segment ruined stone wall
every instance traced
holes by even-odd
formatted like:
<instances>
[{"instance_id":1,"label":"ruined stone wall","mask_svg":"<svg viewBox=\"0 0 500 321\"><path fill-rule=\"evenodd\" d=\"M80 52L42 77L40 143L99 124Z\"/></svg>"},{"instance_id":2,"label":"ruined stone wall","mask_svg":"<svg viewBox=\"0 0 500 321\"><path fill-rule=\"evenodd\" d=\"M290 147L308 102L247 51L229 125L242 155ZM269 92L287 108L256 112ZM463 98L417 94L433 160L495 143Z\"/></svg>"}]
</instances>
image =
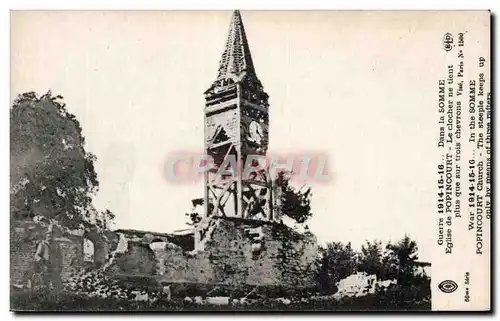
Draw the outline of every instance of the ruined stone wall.
<instances>
[{"instance_id":1,"label":"ruined stone wall","mask_svg":"<svg viewBox=\"0 0 500 321\"><path fill-rule=\"evenodd\" d=\"M116 262L112 268L113 273L132 275L150 275L152 276L156 274L157 268L155 253L151 249L147 243L133 240L129 240L127 250L124 254L116 256Z\"/></svg>"},{"instance_id":2,"label":"ruined stone wall","mask_svg":"<svg viewBox=\"0 0 500 321\"><path fill-rule=\"evenodd\" d=\"M214 281L218 283L224 283L233 284L237 283L266 285L279 283L281 277L281 273L277 266L280 262L279 253L280 244L274 240L271 226L267 225L260 226L262 236L260 253L256 254L252 249L252 240L247 230L255 228L255 226L240 224L223 219L219 219L218 225L205 246L204 252L211 254L208 258L212 267Z\"/></svg>"},{"instance_id":3,"label":"ruined stone wall","mask_svg":"<svg viewBox=\"0 0 500 321\"><path fill-rule=\"evenodd\" d=\"M313 267L317 254L316 238L311 234L301 234L283 225L242 219L213 218L210 224L211 228L202 249L192 251L172 242L172 238L166 234L127 230L119 232L126 241L125 250L118 253L108 272L118 277L145 277L159 284L178 283L192 283L263 286L275 286L308 288L313 286Z\"/></svg>"},{"instance_id":4,"label":"ruined stone wall","mask_svg":"<svg viewBox=\"0 0 500 321\"><path fill-rule=\"evenodd\" d=\"M114 273L125 275L133 274L154 276L159 282L166 283L182 282L260 285L272 285L302 287L312 287L312 265L316 257L317 246L315 237L311 234L300 234L282 225L274 224L264 224L260 222L244 220L232 220L218 218L214 229L204 245L204 250L196 252L189 252L177 245L169 242L160 242L152 247L149 238L139 238L129 235L128 250L117 258L116 265L113 269ZM256 241L251 232L260 231L260 241ZM149 266L150 268L141 270L140 266Z\"/></svg>"},{"instance_id":5,"label":"ruined stone wall","mask_svg":"<svg viewBox=\"0 0 500 321\"><path fill-rule=\"evenodd\" d=\"M210 263L203 253L199 255L193 256L178 245L168 242L152 242L146 238L140 238L129 234L124 235L127 241L127 249L121 253L117 254L115 261L110 267L109 273L114 274L119 277L138 276L150 277L154 278L161 283L184 282L193 282L210 283L212 280L210 267Z\"/></svg>"},{"instance_id":6,"label":"ruined stone wall","mask_svg":"<svg viewBox=\"0 0 500 321\"><path fill-rule=\"evenodd\" d=\"M148 234L137 236L127 235L127 250L117 256L110 269L111 274L133 276L144 276L153 278L162 283L186 282L218 284L233 284L308 287L312 285L312 265L316 257L316 241L314 235L300 234L283 225L262 223L257 221L215 218L215 228L211 230L202 251L193 252L173 243L167 237L159 238ZM110 253L117 247L118 235L113 233L104 237L90 232L80 234L60 233L54 236L54 243L60 256L60 273L63 281L80 272L86 267L83 261L83 239L88 238L94 243L95 257L93 268L97 268L109 260ZM30 221L20 224L12 224L10 229L11 283L20 283L25 275L33 274L34 256L38 242L44 239L46 229Z\"/></svg>"},{"instance_id":7,"label":"ruined stone wall","mask_svg":"<svg viewBox=\"0 0 500 321\"><path fill-rule=\"evenodd\" d=\"M90 230L87 230L82 237L89 240L93 243L94 247L94 261L92 267L97 268L102 266L109 260L109 256L112 250L116 247L118 240L118 235L112 231L108 231L103 234L94 229Z\"/></svg>"},{"instance_id":8,"label":"ruined stone wall","mask_svg":"<svg viewBox=\"0 0 500 321\"><path fill-rule=\"evenodd\" d=\"M23 223L15 224L11 223L10 230L10 276L11 284L16 283L20 283L23 278L26 274L33 274L33 258L35 254L38 241L43 238L43 232L34 224L29 224L29 222L21 222Z\"/></svg>"},{"instance_id":9,"label":"ruined stone wall","mask_svg":"<svg viewBox=\"0 0 500 321\"><path fill-rule=\"evenodd\" d=\"M65 235L67 236L56 238L54 243L59 247L57 250L56 255L60 256L61 268L60 266L61 280L63 281L68 280L72 276L81 271L83 267L83 239L81 236Z\"/></svg>"},{"instance_id":10,"label":"ruined stone wall","mask_svg":"<svg viewBox=\"0 0 500 321\"><path fill-rule=\"evenodd\" d=\"M207 253L199 253L196 255L190 255L190 253L183 250L182 248L171 243L167 243L163 248L154 249L156 259L157 269L157 275L162 277L158 279L166 283L173 282L187 282L210 283L214 281L212 268Z\"/></svg>"},{"instance_id":11,"label":"ruined stone wall","mask_svg":"<svg viewBox=\"0 0 500 321\"><path fill-rule=\"evenodd\" d=\"M205 252L210 253L209 259L213 270L214 281L218 283L240 283L256 285L273 285L307 287L312 286L312 265L316 257L316 240L314 236L300 234L282 225L274 224L261 224L254 222L221 219L210 240L206 243ZM259 243L249 234L256 231L260 232L261 239Z\"/></svg>"},{"instance_id":12,"label":"ruined stone wall","mask_svg":"<svg viewBox=\"0 0 500 321\"><path fill-rule=\"evenodd\" d=\"M21 222L11 222L10 231L10 256L11 284L19 284L23 283L26 277L34 275L34 258L38 244L45 238L45 234L47 227L41 226L31 221L23 221ZM57 267L60 271L62 281L67 280L70 276L78 271L82 268L83 248L83 238L77 235L65 234L54 228L53 241L53 248L51 252L59 263Z\"/></svg>"},{"instance_id":13,"label":"ruined stone wall","mask_svg":"<svg viewBox=\"0 0 500 321\"><path fill-rule=\"evenodd\" d=\"M44 239L47 228L30 220L24 221L11 221L10 228L10 264L11 284L20 284L24 283L23 279L28 276L32 276L34 272L34 258L38 243ZM51 252L56 258L62 281L66 281L72 276L82 271L85 266L83 260L83 238L90 236L81 231L67 231L63 232L58 228L54 226L53 239L53 248ZM95 266L90 267L97 267L108 259L110 240L102 235L98 235L94 233L91 239L94 243L95 257Z\"/></svg>"}]
</instances>

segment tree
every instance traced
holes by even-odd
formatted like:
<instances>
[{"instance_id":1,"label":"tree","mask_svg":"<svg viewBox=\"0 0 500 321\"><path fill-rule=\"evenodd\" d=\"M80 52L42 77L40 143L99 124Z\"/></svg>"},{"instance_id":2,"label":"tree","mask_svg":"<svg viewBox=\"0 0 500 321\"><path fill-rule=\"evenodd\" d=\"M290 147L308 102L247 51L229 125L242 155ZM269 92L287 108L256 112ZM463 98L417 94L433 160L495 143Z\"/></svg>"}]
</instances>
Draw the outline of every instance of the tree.
<instances>
[{"instance_id":1,"label":"tree","mask_svg":"<svg viewBox=\"0 0 500 321\"><path fill-rule=\"evenodd\" d=\"M386 247L386 252L383 259L384 264L386 267L388 278L396 278L399 284L403 285L411 283L412 279L414 279L414 275L415 263L418 259L418 250L417 243L410 239L409 235L405 235L403 239L394 244L388 243Z\"/></svg>"},{"instance_id":2,"label":"tree","mask_svg":"<svg viewBox=\"0 0 500 321\"><path fill-rule=\"evenodd\" d=\"M382 242L376 240L372 242L368 241L362 245L360 254L359 255L359 262L358 271L367 273L371 275L374 274L381 278L384 273L384 268L382 262Z\"/></svg>"},{"instance_id":3,"label":"tree","mask_svg":"<svg viewBox=\"0 0 500 321\"><path fill-rule=\"evenodd\" d=\"M320 247L320 255L317 264L316 280L320 289L322 292L333 293L336 291L336 283L355 272L357 263L356 260L356 252L352 249L350 241L346 246L341 242L328 242L325 248Z\"/></svg>"},{"instance_id":4,"label":"tree","mask_svg":"<svg viewBox=\"0 0 500 321\"><path fill-rule=\"evenodd\" d=\"M102 230L109 230L111 226L114 222L115 214L113 213L108 209L104 211L99 212L92 216L95 218L90 222L93 224L99 229Z\"/></svg>"},{"instance_id":5,"label":"tree","mask_svg":"<svg viewBox=\"0 0 500 321\"><path fill-rule=\"evenodd\" d=\"M204 202L203 198L192 199L192 207L193 205L191 212L187 213L185 213L189 220L186 224L192 226L196 226L202 219L203 215L202 215L197 212L200 210L199 207L203 207ZM203 210L203 208L200 209Z\"/></svg>"},{"instance_id":6,"label":"tree","mask_svg":"<svg viewBox=\"0 0 500 321\"><path fill-rule=\"evenodd\" d=\"M297 190L297 189L290 185L290 173L288 173L283 171L279 173L274 181L273 185L275 189L277 189L279 200L278 211L291 218L301 224L306 222L312 215L310 203L312 194L310 187L302 191L302 188Z\"/></svg>"},{"instance_id":7,"label":"tree","mask_svg":"<svg viewBox=\"0 0 500 321\"><path fill-rule=\"evenodd\" d=\"M80 124L74 115L68 112L61 96L53 96L49 91L40 97L35 92L30 92L19 95L15 100L10 111L10 139L11 215L13 219L39 218L46 221L56 220L66 227L73 228L94 224L98 221L102 223L112 219L112 213L108 211L101 213L97 212L92 204L92 197L97 191L99 185L94 166L96 157L84 149L85 142Z\"/></svg>"}]
</instances>

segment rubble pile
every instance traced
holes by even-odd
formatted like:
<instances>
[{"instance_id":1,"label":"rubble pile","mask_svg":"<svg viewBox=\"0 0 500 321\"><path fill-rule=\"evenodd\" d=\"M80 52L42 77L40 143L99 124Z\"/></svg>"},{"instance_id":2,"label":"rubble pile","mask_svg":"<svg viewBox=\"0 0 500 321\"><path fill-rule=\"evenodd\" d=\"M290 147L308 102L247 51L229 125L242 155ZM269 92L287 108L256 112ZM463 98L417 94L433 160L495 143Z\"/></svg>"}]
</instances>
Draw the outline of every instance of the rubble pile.
<instances>
[{"instance_id":1,"label":"rubble pile","mask_svg":"<svg viewBox=\"0 0 500 321\"><path fill-rule=\"evenodd\" d=\"M87 272L72 278L66 285L66 290L79 296L90 298L125 300L152 303L156 302L162 295L159 291L153 292L148 292L144 290L124 288L119 285L118 282L110 280L101 269L96 271Z\"/></svg>"},{"instance_id":2,"label":"rubble pile","mask_svg":"<svg viewBox=\"0 0 500 321\"><path fill-rule=\"evenodd\" d=\"M75 294L91 298L112 298L120 300L124 300L147 301L152 302L156 300L155 295L142 290L131 290L120 287L117 281L109 278L105 273L114 263L118 255L125 253L128 249L128 242L126 238L123 234L119 234L119 240L116 249L110 253L109 259L100 269L84 272L71 277L65 284L66 290Z\"/></svg>"},{"instance_id":3,"label":"rubble pile","mask_svg":"<svg viewBox=\"0 0 500 321\"><path fill-rule=\"evenodd\" d=\"M333 296L334 299L340 299L346 297L358 297L365 296L369 294L374 294L378 291L386 289L393 284L397 284L397 280L377 280L377 275L369 275L364 272L358 272L347 277L341 280L337 284L338 290Z\"/></svg>"}]
</instances>

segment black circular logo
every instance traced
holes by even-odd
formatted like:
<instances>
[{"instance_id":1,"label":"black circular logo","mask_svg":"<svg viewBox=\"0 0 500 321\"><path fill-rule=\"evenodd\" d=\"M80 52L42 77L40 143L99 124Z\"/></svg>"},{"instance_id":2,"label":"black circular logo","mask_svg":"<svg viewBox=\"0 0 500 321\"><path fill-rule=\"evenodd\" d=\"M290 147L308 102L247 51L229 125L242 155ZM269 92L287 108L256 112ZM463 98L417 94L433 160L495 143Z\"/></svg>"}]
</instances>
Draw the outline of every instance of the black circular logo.
<instances>
[{"instance_id":1,"label":"black circular logo","mask_svg":"<svg viewBox=\"0 0 500 321\"><path fill-rule=\"evenodd\" d=\"M438 286L438 287L442 292L447 293L451 293L455 291L458 287L457 283L451 280L443 280Z\"/></svg>"}]
</instances>

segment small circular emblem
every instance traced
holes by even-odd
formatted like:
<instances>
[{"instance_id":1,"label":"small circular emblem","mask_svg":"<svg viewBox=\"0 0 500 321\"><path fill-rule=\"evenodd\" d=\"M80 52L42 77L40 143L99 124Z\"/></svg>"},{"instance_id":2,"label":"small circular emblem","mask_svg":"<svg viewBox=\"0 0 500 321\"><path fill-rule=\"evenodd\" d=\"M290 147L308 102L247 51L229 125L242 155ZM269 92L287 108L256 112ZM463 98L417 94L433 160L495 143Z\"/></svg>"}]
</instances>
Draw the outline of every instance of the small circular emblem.
<instances>
[{"instance_id":1,"label":"small circular emblem","mask_svg":"<svg viewBox=\"0 0 500 321\"><path fill-rule=\"evenodd\" d=\"M443 49L448 52L449 51L453 48L453 37L450 33L446 33L443 37Z\"/></svg>"},{"instance_id":2,"label":"small circular emblem","mask_svg":"<svg viewBox=\"0 0 500 321\"><path fill-rule=\"evenodd\" d=\"M451 280L443 280L438 286L438 287L442 292L447 293L451 293L455 291L458 287L457 283Z\"/></svg>"}]
</instances>

